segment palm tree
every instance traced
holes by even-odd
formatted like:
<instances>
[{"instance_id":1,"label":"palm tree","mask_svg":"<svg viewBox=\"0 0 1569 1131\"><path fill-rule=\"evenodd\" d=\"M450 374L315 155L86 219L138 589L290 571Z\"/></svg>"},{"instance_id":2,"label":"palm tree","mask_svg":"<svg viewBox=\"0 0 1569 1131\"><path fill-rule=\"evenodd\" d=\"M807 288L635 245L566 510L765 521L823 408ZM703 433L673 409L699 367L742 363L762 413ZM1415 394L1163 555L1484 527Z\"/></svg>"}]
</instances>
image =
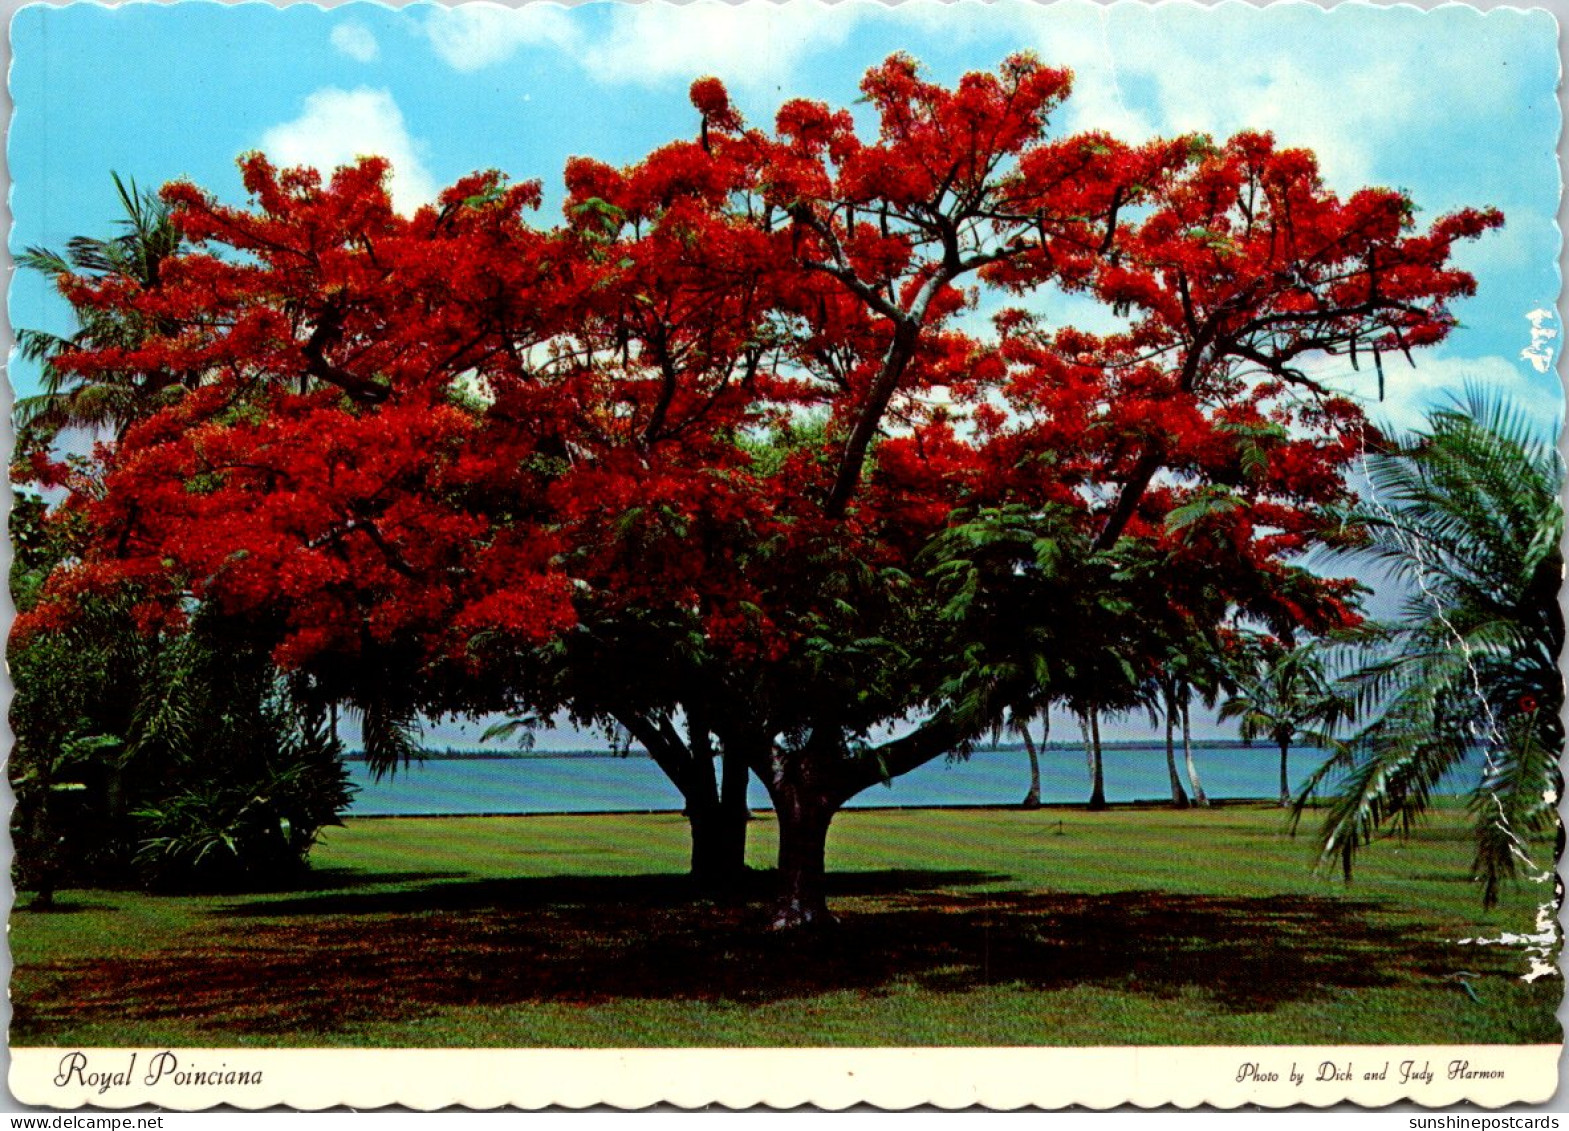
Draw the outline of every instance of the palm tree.
<instances>
[{"instance_id":1,"label":"palm tree","mask_svg":"<svg viewBox=\"0 0 1569 1131\"><path fill-rule=\"evenodd\" d=\"M1280 806L1291 806L1288 762L1290 745L1300 736L1320 745L1328 743L1327 733L1353 716L1353 703L1333 689L1316 652L1310 646L1286 650L1276 645L1253 650L1240 676L1238 692L1221 705L1218 720L1240 719L1240 734L1245 742L1267 737L1280 749Z\"/></svg>"},{"instance_id":2,"label":"palm tree","mask_svg":"<svg viewBox=\"0 0 1569 1131\"><path fill-rule=\"evenodd\" d=\"M1222 651L1212 639L1199 643L1196 638L1189 643L1196 645L1182 655L1175 682L1182 734L1185 767L1192 790L1192 805L1206 809L1211 803L1202 785L1192 747L1190 709L1195 696L1207 708L1215 708L1222 694L1232 695L1237 689Z\"/></svg>"},{"instance_id":3,"label":"palm tree","mask_svg":"<svg viewBox=\"0 0 1569 1131\"><path fill-rule=\"evenodd\" d=\"M16 399L13 415L23 442L48 444L63 429L77 427L121 433L127 425L161 407L181 383L173 374L135 371L98 373L90 380L71 377L54 364L63 354L81 348L134 347L142 343L150 332L165 329L121 310L105 311L80 302L72 304L79 328L69 338L33 328L16 331L20 356L43 366L43 393ZM155 193L143 191L111 174L125 214L118 222L124 231L109 239L80 236L69 239L65 254L34 246L18 257L17 264L56 278L122 279L145 291L157 288L164 263L180 252L183 239L173 223L168 205Z\"/></svg>"},{"instance_id":4,"label":"palm tree","mask_svg":"<svg viewBox=\"0 0 1569 1131\"><path fill-rule=\"evenodd\" d=\"M1191 800L1192 805L1197 808L1208 808L1211 804L1202 784L1192 750L1190 714L1191 699L1195 688L1191 682L1184 681L1178 684L1177 703L1180 714L1185 767L1192 791ZM1207 705L1213 705L1213 696L1204 700Z\"/></svg>"},{"instance_id":5,"label":"palm tree","mask_svg":"<svg viewBox=\"0 0 1569 1131\"><path fill-rule=\"evenodd\" d=\"M1192 746L1190 708L1195 697L1207 708L1214 709L1223 696L1235 696L1240 690L1231 653L1238 638L1232 629L1192 630L1167 652L1167 661L1182 735L1184 762L1192 792L1191 799L1193 807L1206 808L1211 804L1202 784Z\"/></svg>"},{"instance_id":6,"label":"palm tree","mask_svg":"<svg viewBox=\"0 0 1569 1131\"><path fill-rule=\"evenodd\" d=\"M1011 725L1022 741L1027 753L1030 770L1030 784L1025 798L1021 803L1021 808L1028 810L1040 809L1041 805L1041 775L1039 753L1030 730L1033 720L1027 715L1016 717L1009 716ZM1039 713L1042 720L1042 746L1049 742L1050 730L1050 718L1049 709L1044 709Z\"/></svg>"},{"instance_id":7,"label":"palm tree","mask_svg":"<svg viewBox=\"0 0 1569 1131\"><path fill-rule=\"evenodd\" d=\"M943 685L943 694L969 727L992 730L995 741L1006 727L1021 737L1029 758L1031 783L1021 807L1032 810L1040 806L1040 757L1029 728L1037 716L1043 720L1043 745L1049 737L1056 648L1053 624L1039 615L1051 601L1049 592L1058 581L1065 553L1074 549L1070 532L1051 517L1013 507L982 511L939 534L925 553L931 574L947 597L941 617L951 627L958 652L956 673Z\"/></svg>"},{"instance_id":8,"label":"palm tree","mask_svg":"<svg viewBox=\"0 0 1569 1131\"><path fill-rule=\"evenodd\" d=\"M1157 675L1156 680L1160 696L1165 730L1166 759L1173 806L1179 809L1189 808L1190 800L1177 769L1175 755L1175 732L1182 707L1179 703L1179 680L1169 666Z\"/></svg>"},{"instance_id":9,"label":"palm tree","mask_svg":"<svg viewBox=\"0 0 1569 1131\"><path fill-rule=\"evenodd\" d=\"M1091 794L1086 807L1092 811L1105 810L1108 806L1105 798L1103 753L1099 729L1100 706L1091 702L1074 708L1079 720L1091 783Z\"/></svg>"},{"instance_id":10,"label":"palm tree","mask_svg":"<svg viewBox=\"0 0 1569 1131\"><path fill-rule=\"evenodd\" d=\"M1090 809L1106 808L1099 738L1099 716L1102 711L1120 712L1138 705L1142 681L1137 661L1139 624L1125 581L1118 580L1126 565L1113 555L1095 551L1066 508L1035 509L1014 505L979 511L940 534L924 552L924 562L946 599L941 618L951 630L953 673L939 690L965 728L977 733L996 728L1007 718L1018 731L1019 723L1047 713L1053 702L1065 702L1082 720L1092 783Z\"/></svg>"},{"instance_id":11,"label":"palm tree","mask_svg":"<svg viewBox=\"0 0 1569 1131\"><path fill-rule=\"evenodd\" d=\"M1483 883L1484 905L1496 903L1501 883L1525 868L1545 877L1552 871L1537 864L1532 841L1557 829L1563 686L1556 663L1565 635L1557 598L1562 575L1561 465L1551 440L1508 403L1470 388L1455 405L1430 413L1426 428L1387 454L1369 459L1369 498L1352 519L1368 531L1365 550L1411 586L1396 622L1385 627L1377 654L1351 680L1364 704L1382 708L1377 718L1314 778L1313 787L1337 775L1341 780L1320 834L1321 860L1337 860L1348 879L1357 849L1385 825L1407 830L1426 811L1440 782L1480 750L1484 766L1469 797L1477 847L1472 874Z\"/></svg>"}]
</instances>

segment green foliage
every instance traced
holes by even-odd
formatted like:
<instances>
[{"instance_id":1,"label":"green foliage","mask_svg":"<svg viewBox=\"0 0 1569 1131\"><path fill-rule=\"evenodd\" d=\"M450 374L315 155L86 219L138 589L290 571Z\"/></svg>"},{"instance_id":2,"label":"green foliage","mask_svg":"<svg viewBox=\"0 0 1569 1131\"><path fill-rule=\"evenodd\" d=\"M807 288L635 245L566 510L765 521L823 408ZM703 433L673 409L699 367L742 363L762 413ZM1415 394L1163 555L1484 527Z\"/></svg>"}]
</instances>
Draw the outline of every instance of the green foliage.
<instances>
[{"instance_id":1,"label":"green foliage","mask_svg":"<svg viewBox=\"0 0 1569 1131\"><path fill-rule=\"evenodd\" d=\"M1287 429L1275 422L1267 421L1258 423L1229 422L1218 426L1217 431L1237 436L1241 471L1248 481L1260 481L1269 469L1269 449L1288 439Z\"/></svg>"},{"instance_id":2,"label":"green foliage","mask_svg":"<svg viewBox=\"0 0 1569 1131\"><path fill-rule=\"evenodd\" d=\"M339 745L320 713L288 689L268 660L245 643L214 636L200 615L185 632L149 634L135 626L128 598L88 601L68 625L12 643L7 653L15 688L9 719L15 740L7 770L17 800L12 819L14 881L47 902L55 887L95 883L155 883L165 887L266 885L282 882L299 869L319 828L336 820L351 798ZM69 548L43 517L43 503L20 495L10 520L15 546L11 586L19 610L32 607L43 578Z\"/></svg>"},{"instance_id":3,"label":"green foliage","mask_svg":"<svg viewBox=\"0 0 1569 1131\"><path fill-rule=\"evenodd\" d=\"M1059 700L1080 713L1089 710L1126 711L1142 704L1151 655L1150 626L1141 596L1161 592L1151 573L1155 566L1124 543L1109 552L1097 552L1066 511L1008 507L984 510L947 529L922 556L945 601L940 614L959 664L953 666L941 691L968 730L996 729L1005 719L1029 719Z\"/></svg>"},{"instance_id":4,"label":"green foliage","mask_svg":"<svg viewBox=\"0 0 1569 1131\"><path fill-rule=\"evenodd\" d=\"M188 631L144 633L131 616L136 594L129 591L113 599L84 599L70 624L12 643L7 652L16 691L9 716L15 740L7 771L18 797L12 820L15 881L48 902L57 885L151 881L164 886L272 884L299 870L320 826L336 821L351 794L336 738L326 729L318 708L295 696L255 644L214 635L195 606ZM77 332L68 338L28 329L17 334L22 356L43 365L44 393L17 401L18 453L47 449L64 428L118 431L174 401L197 376L160 371L99 371L89 380L74 379L53 364L63 352L79 349L131 348L170 328L136 314L77 304ZM68 241L65 255L35 247L18 257L18 265L53 276L119 280L146 291L160 287L163 264L181 250L182 239L162 198L113 176L123 211L119 234L107 239L79 236ZM52 569L76 555L71 526L51 520L44 499L16 492L11 513L12 594L19 612L33 608Z\"/></svg>"},{"instance_id":5,"label":"green foliage","mask_svg":"<svg viewBox=\"0 0 1569 1131\"><path fill-rule=\"evenodd\" d=\"M265 658L247 654L243 647L203 637L200 624L186 635L145 636L114 606L99 606L70 628L13 646L10 657L17 688L10 717L16 740L8 770L18 800L12 823L15 883L46 894L58 886L135 882L168 888L265 886L285 882L299 871L320 827L335 822L352 797L339 743L320 715L295 698Z\"/></svg>"},{"instance_id":6,"label":"green foliage","mask_svg":"<svg viewBox=\"0 0 1569 1131\"><path fill-rule=\"evenodd\" d=\"M135 631L123 602L89 602L73 625L9 646L7 658L14 689L9 718L14 740L6 768L17 802L12 814L13 876L18 886L37 891L45 902L54 886L78 876L107 876L121 870L135 843L122 811L124 769L135 707L134 685L152 657L154 645ZM30 609L46 574L62 549L53 532L41 521L42 507L21 496L11 515L13 542L12 594L19 611Z\"/></svg>"},{"instance_id":7,"label":"green foliage","mask_svg":"<svg viewBox=\"0 0 1569 1131\"><path fill-rule=\"evenodd\" d=\"M765 432L737 437L737 446L749 456L751 470L758 476L771 477L780 473L791 456L802 451L821 451L829 444L829 416L825 413L810 413L780 424Z\"/></svg>"},{"instance_id":8,"label":"green foliage","mask_svg":"<svg viewBox=\"0 0 1569 1131\"><path fill-rule=\"evenodd\" d=\"M1178 533L1189 529L1202 520L1237 509L1245 505L1244 500L1224 488L1210 487L1197 492L1193 501L1172 509L1166 516L1166 529L1172 533ZM1246 467L1246 451L1243 458Z\"/></svg>"},{"instance_id":9,"label":"green foliage","mask_svg":"<svg viewBox=\"0 0 1569 1131\"><path fill-rule=\"evenodd\" d=\"M625 223L625 214L624 210L598 197L592 197L570 208L572 217L581 223L581 229L585 237L595 243L609 244L619 234Z\"/></svg>"},{"instance_id":10,"label":"green foliage","mask_svg":"<svg viewBox=\"0 0 1569 1131\"><path fill-rule=\"evenodd\" d=\"M1332 686L1316 647L1306 646L1288 650L1268 645L1250 649L1238 666L1237 691L1220 706L1218 721L1238 720L1241 738L1247 743L1263 737L1284 748L1302 736L1317 745L1328 745L1333 728L1354 717L1354 703Z\"/></svg>"},{"instance_id":11,"label":"green foliage","mask_svg":"<svg viewBox=\"0 0 1569 1131\"><path fill-rule=\"evenodd\" d=\"M1525 871L1540 877L1548 873L1530 849L1532 839L1557 829L1563 688L1556 662L1564 639L1557 598L1562 575L1563 514L1559 498L1562 470L1554 447L1506 402L1469 389L1463 403L1431 414L1427 427L1391 452L1371 459L1369 500L1353 518L1368 530L1366 552L1408 582L1412 591L1394 624L1387 625L1348 684L1377 718L1318 773L1309 788L1333 782L1336 792L1320 833L1321 858L1350 876L1357 852L1385 828L1406 833L1431 808L1437 784L1479 750L1485 765L1469 796L1476 848L1473 872L1488 906L1498 901L1501 885Z\"/></svg>"},{"instance_id":12,"label":"green foliage","mask_svg":"<svg viewBox=\"0 0 1569 1131\"><path fill-rule=\"evenodd\" d=\"M519 749L525 753L533 750L536 742L536 732L539 727L547 725L547 721L534 716L522 716L503 720L488 727L481 735L480 742L485 743L500 739L508 739L516 742Z\"/></svg>"},{"instance_id":13,"label":"green foliage","mask_svg":"<svg viewBox=\"0 0 1569 1131\"><path fill-rule=\"evenodd\" d=\"M184 390L175 375L132 371L99 373L93 381L78 381L56 369L53 360L70 349L137 348L149 334L169 329L146 319L84 305L75 308L79 328L70 338L27 327L16 331L19 355L43 366L43 393L17 399L13 411L19 450L48 443L63 429L76 427L117 431L177 398ZM158 288L162 264L181 250L182 238L172 221L169 206L154 192L145 191L111 173L123 211L120 234L110 238L72 237L64 254L33 246L16 258L18 266L56 277L119 278L147 291Z\"/></svg>"},{"instance_id":14,"label":"green foliage","mask_svg":"<svg viewBox=\"0 0 1569 1131\"><path fill-rule=\"evenodd\" d=\"M363 752L368 766L378 778L395 772L400 767L404 768L424 756L416 712L378 697L360 707Z\"/></svg>"},{"instance_id":15,"label":"green foliage","mask_svg":"<svg viewBox=\"0 0 1569 1131\"><path fill-rule=\"evenodd\" d=\"M923 555L943 601L940 620L949 628L961 663L942 689L956 716L972 731L998 730L1006 716L1026 719L1044 710L1061 691L1052 666L1061 656L1053 620L1040 615L1049 609L1055 614L1065 606L1051 591L1060 587L1064 566L1084 550L1065 521L1054 515L1033 513L1021 507L985 510L941 533Z\"/></svg>"},{"instance_id":16,"label":"green foliage","mask_svg":"<svg viewBox=\"0 0 1569 1131\"><path fill-rule=\"evenodd\" d=\"M302 868L321 828L341 823L338 816L353 794L341 756L341 746L320 717L311 720L295 711L281 698L267 704L263 712L268 729L281 739L275 752L260 748L241 772L201 777L133 813L141 836L136 861L141 878L157 886L190 889L255 889L290 882Z\"/></svg>"}]
</instances>

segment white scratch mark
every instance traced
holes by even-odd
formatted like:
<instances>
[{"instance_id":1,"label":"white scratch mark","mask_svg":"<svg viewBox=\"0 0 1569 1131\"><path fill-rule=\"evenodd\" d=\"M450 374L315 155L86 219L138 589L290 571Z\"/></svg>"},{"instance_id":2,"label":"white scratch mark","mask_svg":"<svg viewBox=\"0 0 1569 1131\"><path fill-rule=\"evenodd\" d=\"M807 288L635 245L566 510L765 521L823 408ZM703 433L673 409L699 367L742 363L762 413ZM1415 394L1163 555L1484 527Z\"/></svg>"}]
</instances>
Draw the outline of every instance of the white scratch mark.
<instances>
[{"instance_id":1,"label":"white scratch mark","mask_svg":"<svg viewBox=\"0 0 1569 1131\"><path fill-rule=\"evenodd\" d=\"M1552 883L1555 874L1541 868L1529 854L1524 839L1511 828L1502 801L1491 788L1497 772L1492 743L1505 744L1493 707L1483 690L1480 671L1473 660L1473 650L1446 615L1442 601L1432 592L1427 581L1427 560L1419 538L1407 532L1390 508L1381 502L1372 474L1366 474L1370 505L1388 520L1390 530L1418 566L1413 572L1421 597L1431 606L1437 619L1453 638L1467 668L1485 725L1472 732L1482 739L1484 770L1482 788L1486 790L1496 814L1494 823L1510 842L1511 850L1533 883ZM1529 967L1522 980L1529 982L1558 973L1556 958L1560 940L1556 899L1539 904L1535 934L1525 935L1505 933L1493 939L1479 938L1457 940L1462 944L1523 946ZM1364 439L1361 456L1365 472L1369 462Z\"/></svg>"},{"instance_id":2,"label":"white scratch mark","mask_svg":"<svg viewBox=\"0 0 1569 1131\"><path fill-rule=\"evenodd\" d=\"M1109 5L1101 5L1099 9L1098 23L1101 43L1111 82L1112 92L1117 105L1126 119L1131 114L1122 97L1117 69L1116 56L1111 47L1108 28Z\"/></svg>"},{"instance_id":3,"label":"white scratch mark","mask_svg":"<svg viewBox=\"0 0 1569 1131\"><path fill-rule=\"evenodd\" d=\"M1556 916L1556 900L1539 905L1536 923L1536 932L1532 934L1503 933L1493 938L1467 938L1456 940L1459 945L1495 946L1522 946L1531 968L1522 977L1523 981L1532 982L1542 977L1556 975L1558 971L1555 958L1560 943L1559 926Z\"/></svg>"},{"instance_id":4,"label":"white scratch mark","mask_svg":"<svg viewBox=\"0 0 1569 1131\"><path fill-rule=\"evenodd\" d=\"M1546 324L1555 319L1554 311L1539 308L1530 312L1525 316L1531 325L1530 345L1521 351L1520 358L1526 361L1539 373L1545 374L1551 371L1554 353L1553 347L1548 344L1559 336L1559 331L1551 328Z\"/></svg>"}]
</instances>

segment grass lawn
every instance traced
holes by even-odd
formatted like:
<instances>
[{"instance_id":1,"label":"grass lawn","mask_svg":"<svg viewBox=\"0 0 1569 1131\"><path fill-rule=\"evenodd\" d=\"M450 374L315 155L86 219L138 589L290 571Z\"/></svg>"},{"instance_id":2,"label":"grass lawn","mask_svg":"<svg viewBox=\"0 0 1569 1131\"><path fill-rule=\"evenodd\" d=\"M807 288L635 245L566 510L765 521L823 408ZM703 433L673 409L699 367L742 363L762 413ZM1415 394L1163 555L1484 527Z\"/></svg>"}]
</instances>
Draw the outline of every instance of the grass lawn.
<instances>
[{"instance_id":1,"label":"grass lawn","mask_svg":"<svg viewBox=\"0 0 1569 1131\"><path fill-rule=\"evenodd\" d=\"M1460 939L1536 933L1537 903L1552 900L1552 885L1520 884L1487 914L1467 873L1471 850L1462 813L1442 814L1412 841L1379 843L1366 852L1352 886L1308 872L1308 838L1286 838L1278 808L1239 804L1202 812L1158 808L843 812L830 835L831 904L842 928L822 940L785 939L766 931L769 875L752 903L693 902L685 888L686 825L678 815L355 820L325 836L308 889L259 895L180 898L114 891L64 891L54 912L12 912L14 1046L561 1046L1184 1045L1558 1042L1559 977L1522 980L1530 965L1520 946L1460 944ZM750 859L766 868L776 843L771 816L751 826Z\"/></svg>"}]
</instances>

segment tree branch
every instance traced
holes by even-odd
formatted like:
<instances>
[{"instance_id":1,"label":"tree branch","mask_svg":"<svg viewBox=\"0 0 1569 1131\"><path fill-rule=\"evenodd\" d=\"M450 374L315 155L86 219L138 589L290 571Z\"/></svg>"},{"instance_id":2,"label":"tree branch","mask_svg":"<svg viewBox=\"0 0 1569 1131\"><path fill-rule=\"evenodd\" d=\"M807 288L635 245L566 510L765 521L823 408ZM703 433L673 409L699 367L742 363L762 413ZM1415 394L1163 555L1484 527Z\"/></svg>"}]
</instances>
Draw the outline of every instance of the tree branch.
<instances>
[{"instance_id":1,"label":"tree branch","mask_svg":"<svg viewBox=\"0 0 1569 1131\"><path fill-rule=\"evenodd\" d=\"M870 786L907 773L943 755L955 752L976 736L967 732L955 722L949 712L945 710L910 734L882 745L869 754L845 763L836 783L837 799L841 804Z\"/></svg>"},{"instance_id":2,"label":"tree branch","mask_svg":"<svg viewBox=\"0 0 1569 1131\"><path fill-rule=\"evenodd\" d=\"M388 387L336 365L326 357L327 344L340 339L345 314L340 297L334 296L324 308L310 337L301 348L307 363L307 372L318 379L342 389L354 399L367 404L381 404L391 395Z\"/></svg>"}]
</instances>

